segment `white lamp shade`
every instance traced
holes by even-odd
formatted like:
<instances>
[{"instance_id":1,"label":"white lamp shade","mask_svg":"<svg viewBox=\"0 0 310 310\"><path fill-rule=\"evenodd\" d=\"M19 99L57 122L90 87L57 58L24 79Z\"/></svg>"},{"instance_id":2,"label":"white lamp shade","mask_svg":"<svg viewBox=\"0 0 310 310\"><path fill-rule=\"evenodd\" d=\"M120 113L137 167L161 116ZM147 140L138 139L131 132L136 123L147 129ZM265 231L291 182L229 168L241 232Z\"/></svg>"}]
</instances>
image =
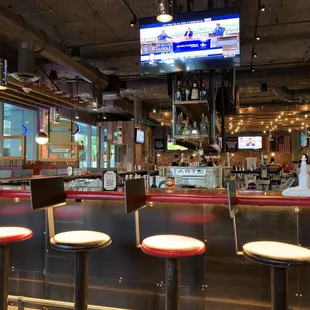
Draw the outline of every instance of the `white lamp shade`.
<instances>
[{"instance_id":1,"label":"white lamp shade","mask_svg":"<svg viewBox=\"0 0 310 310\"><path fill-rule=\"evenodd\" d=\"M39 130L41 131L37 134L35 139L37 143L41 145L46 144L49 140L49 136L48 138L47 132L46 134L43 130Z\"/></svg>"}]
</instances>

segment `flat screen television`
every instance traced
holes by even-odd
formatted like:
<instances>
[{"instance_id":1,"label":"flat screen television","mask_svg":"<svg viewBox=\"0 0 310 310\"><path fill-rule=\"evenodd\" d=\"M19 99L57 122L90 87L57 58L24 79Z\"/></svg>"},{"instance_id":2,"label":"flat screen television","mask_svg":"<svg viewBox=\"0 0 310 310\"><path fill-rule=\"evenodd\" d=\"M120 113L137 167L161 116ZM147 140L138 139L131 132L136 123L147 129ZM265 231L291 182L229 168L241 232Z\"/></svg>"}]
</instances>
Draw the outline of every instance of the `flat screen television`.
<instances>
[{"instance_id":1,"label":"flat screen television","mask_svg":"<svg viewBox=\"0 0 310 310\"><path fill-rule=\"evenodd\" d=\"M301 148L307 147L308 145L307 133L306 131L302 131L300 134L300 144Z\"/></svg>"},{"instance_id":2,"label":"flat screen television","mask_svg":"<svg viewBox=\"0 0 310 310\"><path fill-rule=\"evenodd\" d=\"M201 70L212 68L227 67L235 67L240 66L240 17L239 10L230 8L210 11L202 11L178 14L174 15L173 21L166 23L161 23L157 22L156 17L143 18L139 20L140 30L140 42L141 68L142 74L164 74L174 72Z\"/></svg>"},{"instance_id":3,"label":"flat screen television","mask_svg":"<svg viewBox=\"0 0 310 310\"><path fill-rule=\"evenodd\" d=\"M241 136L243 137L238 137L238 148L241 150L258 150L262 149L262 136Z\"/></svg>"},{"instance_id":4,"label":"flat screen television","mask_svg":"<svg viewBox=\"0 0 310 310\"><path fill-rule=\"evenodd\" d=\"M144 130L140 129L136 129L136 143L141 144L145 143L144 142L144 137L145 135Z\"/></svg>"}]
</instances>

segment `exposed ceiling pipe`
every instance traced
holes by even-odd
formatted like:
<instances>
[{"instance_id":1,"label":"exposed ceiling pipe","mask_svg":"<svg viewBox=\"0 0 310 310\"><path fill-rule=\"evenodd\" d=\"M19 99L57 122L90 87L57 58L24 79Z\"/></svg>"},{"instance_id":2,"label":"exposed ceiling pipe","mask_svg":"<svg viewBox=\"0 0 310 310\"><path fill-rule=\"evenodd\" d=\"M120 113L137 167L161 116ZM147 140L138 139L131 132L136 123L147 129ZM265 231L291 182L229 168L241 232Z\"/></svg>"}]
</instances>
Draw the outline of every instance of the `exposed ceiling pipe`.
<instances>
[{"instance_id":1,"label":"exposed ceiling pipe","mask_svg":"<svg viewBox=\"0 0 310 310\"><path fill-rule=\"evenodd\" d=\"M53 62L61 64L76 71L80 75L87 81L92 83L103 90L108 87L109 81L108 76L102 73L96 68L83 61L76 61L72 59L69 51L64 47L48 37L45 32L36 28L27 22L22 16L18 15L10 9L2 5L0 7L0 33L12 39L21 43L27 41L35 43L35 51L41 53L46 58Z\"/></svg>"},{"instance_id":2,"label":"exposed ceiling pipe","mask_svg":"<svg viewBox=\"0 0 310 310\"><path fill-rule=\"evenodd\" d=\"M283 100L286 101L290 102L303 103L310 101L310 89L300 89L292 90L284 86L274 89L274 94Z\"/></svg>"},{"instance_id":3,"label":"exposed ceiling pipe","mask_svg":"<svg viewBox=\"0 0 310 310\"><path fill-rule=\"evenodd\" d=\"M126 81L126 89L121 89L120 94L122 97L126 97L132 100L136 98L142 99L169 99L168 93L167 82L166 80L147 79L149 80Z\"/></svg>"}]
</instances>

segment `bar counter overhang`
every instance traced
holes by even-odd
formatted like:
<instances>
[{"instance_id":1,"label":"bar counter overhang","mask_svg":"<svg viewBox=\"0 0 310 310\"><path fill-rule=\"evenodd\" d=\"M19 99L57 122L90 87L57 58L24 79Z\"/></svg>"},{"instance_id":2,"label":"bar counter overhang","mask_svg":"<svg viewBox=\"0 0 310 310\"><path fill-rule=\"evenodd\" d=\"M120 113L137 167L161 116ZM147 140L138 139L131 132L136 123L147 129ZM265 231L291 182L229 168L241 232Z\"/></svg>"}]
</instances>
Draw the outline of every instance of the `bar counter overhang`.
<instances>
[{"instance_id":1,"label":"bar counter overhang","mask_svg":"<svg viewBox=\"0 0 310 310\"><path fill-rule=\"evenodd\" d=\"M232 221L229 216L227 194L225 190L210 190L176 189L169 192L157 189L150 189L147 194L147 200L151 205L139 211L141 239L158 234L180 234L194 237L206 242L207 250L205 254L197 257L185 258L182 262L181 287L181 309L236 309L268 309L270 302L270 279L269 268L251 263L241 256L236 255ZM113 192L71 190L66 192L67 206L55 209L55 223L57 233L71 229L89 229L104 232L112 237L112 245L104 251L96 251L90 255L89 286L89 304L128 309L162 309L164 304L165 280L165 266L163 260L143 254L136 246L135 219L134 214L125 214L124 191ZM0 190L0 226L12 225L29 227L34 233L33 239L13 246L9 294L23 296L66 301L73 301L73 256L56 252L49 248L46 213L44 211L32 212L30 206L30 193L27 189L5 187ZM276 192L247 192L237 193L238 215L237 213L238 246L241 251L243 244L250 241L269 240L285 242L310 247L310 238L308 232L310 228L310 198L284 197ZM310 268L306 268L289 271L289 295L290 307L298 309L310 309L310 296L307 292L310 287Z\"/></svg>"},{"instance_id":2,"label":"bar counter overhang","mask_svg":"<svg viewBox=\"0 0 310 310\"><path fill-rule=\"evenodd\" d=\"M150 188L146 195L147 202L180 203L217 204L228 205L227 190L219 189L210 190L212 189L175 189L171 190L155 189ZM237 192L237 197L236 202L238 205L265 206L287 206L310 207L310 197L288 197L282 196L280 192L276 191L252 191L241 191ZM90 191L74 190L66 191L66 199L89 200L116 201L122 201L126 198L122 189L118 191ZM30 198L30 194L29 190L23 189L11 189L0 189L0 198Z\"/></svg>"}]
</instances>

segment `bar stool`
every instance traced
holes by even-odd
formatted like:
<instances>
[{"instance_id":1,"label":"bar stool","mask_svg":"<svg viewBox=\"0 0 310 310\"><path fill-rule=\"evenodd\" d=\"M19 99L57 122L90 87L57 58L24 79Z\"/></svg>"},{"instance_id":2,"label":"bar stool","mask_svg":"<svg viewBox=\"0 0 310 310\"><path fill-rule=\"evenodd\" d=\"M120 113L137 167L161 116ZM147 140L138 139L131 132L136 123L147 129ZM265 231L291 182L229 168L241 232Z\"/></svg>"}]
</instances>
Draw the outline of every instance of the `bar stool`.
<instances>
[{"instance_id":1,"label":"bar stool","mask_svg":"<svg viewBox=\"0 0 310 310\"><path fill-rule=\"evenodd\" d=\"M248 243L243 246L243 255L248 259L254 262L269 266L271 269L271 310L288 310L287 291L287 269L291 268L304 266L310 263L310 250L294 245L279 242L263 241L255 242Z\"/></svg>"},{"instance_id":2,"label":"bar stool","mask_svg":"<svg viewBox=\"0 0 310 310\"><path fill-rule=\"evenodd\" d=\"M71 252L75 253L74 307L75 310L87 310L88 304L88 252L91 250L104 248L110 245L112 241L109 235L96 231L80 230L68 231L55 234L54 215L53 210L54 208L66 205L63 177L52 177L51 178L33 179L30 181L31 197L31 201L33 210L47 210L48 224L51 248L52 248L58 251Z\"/></svg>"},{"instance_id":3,"label":"bar stool","mask_svg":"<svg viewBox=\"0 0 310 310\"><path fill-rule=\"evenodd\" d=\"M24 241L32 237L33 234L31 230L21 227L0 227L0 242L1 254L0 275L1 279L0 280L0 310L7 310L8 288L9 272L10 254L10 250L9 245L17 242Z\"/></svg>"},{"instance_id":4,"label":"bar stool","mask_svg":"<svg viewBox=\"0 0 310 310\"><path fill-rule=\"evenodd\" d=\"M166 258L166 291L165 310L180 310L180 258L185 257L201 255L205 252L206 248L205 244L201 241L197 239L180 235L168 235L155 235L147 238L142 241L141 248L142 251L147 254L153 256Z\"/></svg>"},{"instance_id":5,"label":"bar stool","mask_svg":"<svg viewBox=\"0 0 310 310\"><path fill-rule=\"evenodd\" d=\"M74 310L87 310L88 302L88 252L91 250L108 247L112 242L111 238L106 234L96 231L78 230L76 231L69 231L57 234L51 237L50 242L53 249L60 251L71 252L75 253L75 272L74 295Z\"/></svg>"}]
</instances>

